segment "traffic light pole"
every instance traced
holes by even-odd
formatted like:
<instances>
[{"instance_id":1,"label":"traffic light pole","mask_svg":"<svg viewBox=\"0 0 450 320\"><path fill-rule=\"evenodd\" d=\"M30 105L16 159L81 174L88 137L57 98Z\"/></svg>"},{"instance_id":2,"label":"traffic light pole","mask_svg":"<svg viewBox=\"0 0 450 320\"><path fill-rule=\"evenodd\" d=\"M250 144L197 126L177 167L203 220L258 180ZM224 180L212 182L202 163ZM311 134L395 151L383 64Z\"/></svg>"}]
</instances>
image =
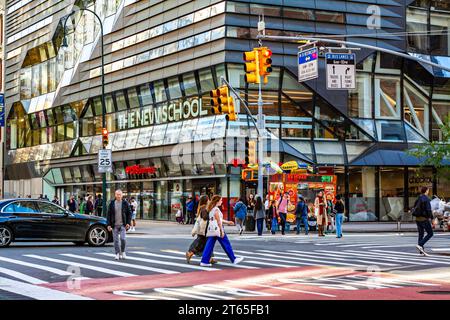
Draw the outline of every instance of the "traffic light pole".
<instances>
[{"instance_id":1,"label":"traffic light pole","mask_svg":"<svg viewBox=\"0 0 450 320\"><path fill-rule=\"evenodd\" d=\"M264 145L263 134L265 125L264 121L263 112L262 86L261 81L259 82L258 106L258 113L257 120L259 129L258 132L258 182L257 193L261 198L264 203L263 186L263 149Z\"/></svg>"}]
</instances>

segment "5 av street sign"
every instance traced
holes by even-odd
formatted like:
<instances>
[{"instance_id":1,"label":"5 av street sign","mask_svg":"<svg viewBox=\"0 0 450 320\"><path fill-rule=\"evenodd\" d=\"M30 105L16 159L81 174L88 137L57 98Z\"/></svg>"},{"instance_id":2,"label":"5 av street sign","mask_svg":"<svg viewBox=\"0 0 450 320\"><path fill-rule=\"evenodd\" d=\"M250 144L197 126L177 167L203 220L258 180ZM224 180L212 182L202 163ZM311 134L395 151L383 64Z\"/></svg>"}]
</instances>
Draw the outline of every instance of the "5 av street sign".
<instances>
[{"instance_id":1,"label":"5 av street sign","mask_svg":"<svg viewBox=\"0 0 450 320\"><path fill-rule=\"evenodd\" d=\"M342 54L338 53L327 53L326 56L327 78L327 90L338 90L342 89L347 90L356 88L356 55L353 53Z\"/></svg>"},{"instance_id":2,"label":"5 av street sign","mask_svg":"<svg viewBox=\"0 0 450 320\"><path fill-rule=\"evenodd\" d=\"M318 48L314 47L306 50L301 50L298 54L298 82L302 82L318 78Z\"/></svg>"}]
</instances>

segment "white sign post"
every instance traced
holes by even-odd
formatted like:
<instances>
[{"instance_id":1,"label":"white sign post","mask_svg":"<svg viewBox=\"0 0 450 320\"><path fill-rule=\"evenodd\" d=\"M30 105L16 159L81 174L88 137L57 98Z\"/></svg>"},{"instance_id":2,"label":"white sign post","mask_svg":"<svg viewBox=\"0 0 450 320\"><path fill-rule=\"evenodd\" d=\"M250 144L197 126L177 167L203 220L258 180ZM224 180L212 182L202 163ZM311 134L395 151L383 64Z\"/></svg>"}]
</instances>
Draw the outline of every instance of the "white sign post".
<instances>
[{"instance_id":1,"label":"white sign post","mask_svg":"<svg viewBox=\"0 0 450 320\"><path fill-rule=\"evenodd\" d=\"M327 79L327 90L343 90L356 89L356 55L353 53L339 54L341 53L326 53Z\"/></svg>"},{"instance_id":2,"label":"white sign post","mask_svg":"<svg viewBox=\"0 0 450 320\"><path fill-rule=\"evenodd\" d=\"M113 172L112 167L112 153L110 149L100 149L98 152L98 172L100 173Z\"/></svg>"},{"instance_id":3,"label":"white sign post","mask_svg":"<svg viewBox=\"0 0 450 320\"><path fill-rule=\"evenodd\" d=\"M318 78L318 49L318 47L310 48L305 50L301 50L298 54L298 81L303 82L314 79Z\"/></svg>"}]
</instances>

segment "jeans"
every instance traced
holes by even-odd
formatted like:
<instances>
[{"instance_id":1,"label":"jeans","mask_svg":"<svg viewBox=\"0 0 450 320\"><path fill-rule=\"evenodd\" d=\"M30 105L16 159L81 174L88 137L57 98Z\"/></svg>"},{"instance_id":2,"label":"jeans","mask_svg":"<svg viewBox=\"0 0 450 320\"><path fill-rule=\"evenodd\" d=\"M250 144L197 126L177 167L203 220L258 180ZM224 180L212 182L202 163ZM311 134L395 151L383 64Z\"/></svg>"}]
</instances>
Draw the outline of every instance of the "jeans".
<instances>
[{"instance_id":1,"label":"jeans","mask_svg":"<svg viewBox=\"0 0 450 320\"><path fill-rule=\"evenodd\" d=\"M262 235L263 231L263 227L265 218L259 218L261 219L256 219L258 234L260 236Z\"/></svg>"},{"instance_id":2,"label":"jeans","mask_svg":"<svg viewBox=\"0 0 450 320\"><path fill-rule=\"evenodd\" d=\"M336 224L336 234L338 238L342 237L342 229L343 217L344 217L343 213L337 213L335 218Z\"/></svg>"},{"instance_id":3,"label":"jeans","mask_svg":"<svg viewBox=\"0 0 450 320\"><path fill-rule=\"evenodd\" d=\"M115 226L113 229L113 239L115 251L116 254L119 254L125 252L126 242L126 230L125 226Z\"/></svg>"},{"instance_id":4,"label":"jeans","mask_svg":"<svg viewBox=\"0 0 450 320\"><path fill-rule=\"evenodd\" d=\"M282 213L280 212L279 214L280 218L281 230L282 234L285 234L285 227L287 214L286 213Z\"/></svg>"},{"instance_id":5,"label":"jeans","mask_svg":"<svg viewBox=\"0 0 450 320\"><path fill-rule=\"evenodd\" d=\"M297 220L297 234L299 234L301 230L301 223L303 223L305 227L305 235L308 235L309 230L308 223L308 217L306 216L302 216L304 217L297 217L296 222Z\"/></svg>"},{"instance_id":6,"label":"jeans","mask_svg":"<svg viewBox=\"0 0 450 320\"><path fill-rule=\"evenodd\" d=\"M208 264L211 258L214 248L216 241L219 241L223 249L229 258L231 262L234 262L236 258L232 249L231 244L226 234L225 233L224 238L218 237L208 237L203 253L201 261L201 263Z\"/></svg>"},{"instance_id":7,"label":"jeans","mask_svg":"<svg viewBox=\"0 0 450 320\"><path fill-rule=\"evenodd\" d=\"M433 233L432 226L429 220L425 220L427 221L416 221L416 222L418 229L419 237L418 241L418 245L422 247L430 240L433 235ZM424 238L424 230L427 234Z\"/></svg>"}]
</instances>

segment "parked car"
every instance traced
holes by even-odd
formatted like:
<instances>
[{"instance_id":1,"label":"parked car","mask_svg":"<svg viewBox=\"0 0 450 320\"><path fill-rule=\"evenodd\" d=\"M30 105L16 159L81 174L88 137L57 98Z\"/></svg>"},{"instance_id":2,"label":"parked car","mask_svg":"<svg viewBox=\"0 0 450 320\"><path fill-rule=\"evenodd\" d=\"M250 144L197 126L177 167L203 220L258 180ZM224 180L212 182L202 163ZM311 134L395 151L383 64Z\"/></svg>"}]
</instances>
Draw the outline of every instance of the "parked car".
<instances>
[{"instance_id":1,"label":"parked car","mask_svg":"<svg viewBox=\"0 0 450 320\"><path fill-rule=\"evenodd\" d=\"M0 201L0 247L7 247L13 242L25 241L66 242L73 242L77 245L82 245L87 242L90 246L103 246L108 242L112 242L112 234L107 231L106 219L101 217L72 213L58 205L45 200L25 199L9 199Z\"/></svg>"}]
</instances>

